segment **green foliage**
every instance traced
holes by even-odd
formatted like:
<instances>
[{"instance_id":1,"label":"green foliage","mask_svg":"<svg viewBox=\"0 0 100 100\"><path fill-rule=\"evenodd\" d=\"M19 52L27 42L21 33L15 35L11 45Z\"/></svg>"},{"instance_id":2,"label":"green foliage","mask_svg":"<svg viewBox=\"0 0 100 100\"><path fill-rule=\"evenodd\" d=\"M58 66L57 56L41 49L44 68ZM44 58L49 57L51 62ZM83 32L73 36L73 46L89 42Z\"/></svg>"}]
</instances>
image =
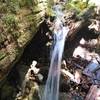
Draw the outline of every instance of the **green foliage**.
<instances>
[{"instance_id":1,"label":"green foliage","mask_svg":"<svg viewBox=\"0 0 100 100\"><path fill-rule=\"evenodd\" d=\"M65 8L69 10L69 9L73 9L77 11L79 14L86 9L91 7L95 5L91 4L88 4L89 0L84 1L82 0L76 0L72 1L74 0L69 0L68 4L67 2Z\"/></svg>"}]
</instances>

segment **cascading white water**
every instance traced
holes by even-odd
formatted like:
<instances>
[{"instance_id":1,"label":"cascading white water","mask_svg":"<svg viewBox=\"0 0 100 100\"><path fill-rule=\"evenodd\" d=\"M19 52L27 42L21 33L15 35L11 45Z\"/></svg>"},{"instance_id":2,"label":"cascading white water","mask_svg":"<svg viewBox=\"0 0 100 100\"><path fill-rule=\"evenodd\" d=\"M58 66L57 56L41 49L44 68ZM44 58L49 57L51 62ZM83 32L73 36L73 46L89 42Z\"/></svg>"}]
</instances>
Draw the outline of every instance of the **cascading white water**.
<instances>
[{"instance_id":1,"label":"cascading white water","mask_svg":"<svg viewBox=\"0 0 100 100\"><path fill-rule=\"evenodd\" d=\"M50 67L48 77L45 88L44 93L44 97L43 95L42 100L58 100L59 96L59 88L60 72L61 64L62 56L64 48L65 39L69 30L68 27L63 26L63 24L61 20L61 17L63 13L62 12L59 5L57 5L56 7L55 5L56 15L57 17L55 21L54 34L54 43L53 48L54 46L52 53Z\"/></svg>"}]
</instances>

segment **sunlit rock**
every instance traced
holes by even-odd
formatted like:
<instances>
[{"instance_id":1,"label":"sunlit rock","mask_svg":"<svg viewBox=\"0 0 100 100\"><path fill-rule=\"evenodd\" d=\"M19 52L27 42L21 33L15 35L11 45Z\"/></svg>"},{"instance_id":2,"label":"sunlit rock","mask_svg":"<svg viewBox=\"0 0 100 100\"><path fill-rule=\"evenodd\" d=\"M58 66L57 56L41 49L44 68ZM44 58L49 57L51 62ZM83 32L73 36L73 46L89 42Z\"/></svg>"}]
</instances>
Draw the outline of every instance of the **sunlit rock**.
<instances>
[{"instance_id":1,"label":"sunlit rock","mask_svg":"<svg viewBox=\"0 0 100 100\"><path fill-rule=\"evenodd\" d=\"M100 21L98 20L94 20L91 25L88 26L89 29L93 29L97 31L98 32L100 32Z\"/></svg>"},{"instance_id":2,"label":"sunlit rock","mask_svg":"<svg viewBox=\"0 0 100 100\"><path fill-rule=\"evenodd\" d=\"M98 0L89 0L89 3L93 3L97 6L100 6L100 1Z\"/></svg>"},{"instance_id":3,"label":"sunlit rock","mask_svg":"<svg viewBox=\"0 0 100 100\"><path fill-rule=\"evenodd\" d=\"M100 87L97 86L99 85L92 85L90 88L90 89L85 99L86 100L99 100L100 98Z\"/></svg>"},{"instance_id":4,"label":"sunlit rock","mask_svg":"<svg viewBox=\"0 0 100 100\"><path fill-rule=\"evenodd\" d=\"M83 37L80 41L80 44L84 45L86 42Z\"/></svg>"},{"instance_id":5,"label":"sunlit rock","mask_svg":"<svg viewBox=\"0 0 100 100\"><path fill-rule=\"evenodd\" d=\"M34 72L34 74L38 74L38 73L40 69L38 68L36 68L37 61L33 61L31 65L31 70L35 71Z\"/></svg>"}]
</instances>

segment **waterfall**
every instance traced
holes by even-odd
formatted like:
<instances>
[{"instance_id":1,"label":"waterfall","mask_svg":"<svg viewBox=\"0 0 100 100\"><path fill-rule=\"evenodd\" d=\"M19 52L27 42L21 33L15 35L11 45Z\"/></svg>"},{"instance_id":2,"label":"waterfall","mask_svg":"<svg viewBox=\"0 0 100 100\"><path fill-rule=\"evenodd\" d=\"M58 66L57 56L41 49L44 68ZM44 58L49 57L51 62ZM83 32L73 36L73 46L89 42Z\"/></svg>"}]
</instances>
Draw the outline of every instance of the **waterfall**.
<instances>
[{"instance_id":1,"label":"waterfall","mask_svg":"<svg viewBox=\"0 0 100 100\"><path fill-rule=\"evenodd\" d=\"M68 27L63 26L63 24L61 20L61 17L63 14L61 10L61 6L60 5L56 5L55 7L54 5L54 10L57 10L55 11L56 13L56 17L55 21L54 25L55 23L54 30L54 40L52 53L50 67L48 76L45 88L43 98L42 96L42 100L58 100L59 98L59 86L60 74L61 64L62 56L64 48L65 41L67 34L69 30Z\"/></svg>"}]
</instances>

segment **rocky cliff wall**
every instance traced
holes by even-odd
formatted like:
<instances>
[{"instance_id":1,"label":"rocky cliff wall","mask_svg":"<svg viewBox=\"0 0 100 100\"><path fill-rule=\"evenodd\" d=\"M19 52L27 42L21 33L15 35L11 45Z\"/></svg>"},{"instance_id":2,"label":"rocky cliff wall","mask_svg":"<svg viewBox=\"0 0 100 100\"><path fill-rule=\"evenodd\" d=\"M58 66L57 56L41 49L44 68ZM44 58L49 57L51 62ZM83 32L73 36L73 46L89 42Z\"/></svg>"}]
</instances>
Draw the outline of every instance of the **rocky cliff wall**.
<instances>
[{"instance_id":1,"label":"rocky cliff wall","mask_svg":"<svg viewBox=\"0 0 100 100\"><path fill-rule=\"evenodd\" d=\"M23 51L25 47L30 41L34 36L36 32L37 31L39 26L43 21L46 9L48 4L47 0L0 0L0 80L1 80L5 77L12 67L18 60L23 52Z\"/></svg>"}]
</instances>

